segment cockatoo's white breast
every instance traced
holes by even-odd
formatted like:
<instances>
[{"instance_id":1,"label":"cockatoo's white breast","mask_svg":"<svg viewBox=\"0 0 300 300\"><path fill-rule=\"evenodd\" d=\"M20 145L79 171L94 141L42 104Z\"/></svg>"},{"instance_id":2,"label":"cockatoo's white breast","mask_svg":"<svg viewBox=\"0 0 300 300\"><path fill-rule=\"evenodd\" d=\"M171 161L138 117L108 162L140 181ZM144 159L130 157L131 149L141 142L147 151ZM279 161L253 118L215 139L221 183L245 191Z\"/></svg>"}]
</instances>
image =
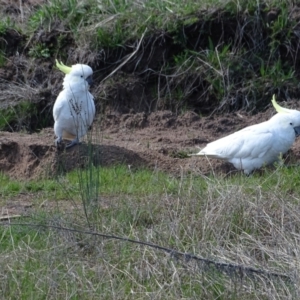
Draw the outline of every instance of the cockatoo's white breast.
<instances>
[{"instance_id":1,"label":"cockatoo's white breast","mask_svg":"<svg viewBox=\"0 0 300 300\"><path fill-rule=\"evenodd\" d=\"M93 97L89 91L89 84L93 71L89 66L77 64L77 65L72 66L71 71L67 74L65 76L63 84L63 89L58 96L53 108L53 115L55 123L54 128L55 133L60 141L62 137L71 136L78 140L87 133L88 128L91 126L95 115L95 106Z\"/></svg>"},{"instance_id":2,"label":"cockatoo's white breast","mask_svg":"<svg viewBox=\"0 0 300 300\"><path fill-rule=\"evenodd\" d=\"M53 110L53 114L55 122L55 127L58 131L63 130L63 135L70 134L74 136L78 136L79 139L86 134L88 129L91 125L93 121L95 114L95 107L92 95L88 91L82 92L83 91L74 92L69 89L64 89L59 95L56 100Z\"/></svg>"}]
</instances>

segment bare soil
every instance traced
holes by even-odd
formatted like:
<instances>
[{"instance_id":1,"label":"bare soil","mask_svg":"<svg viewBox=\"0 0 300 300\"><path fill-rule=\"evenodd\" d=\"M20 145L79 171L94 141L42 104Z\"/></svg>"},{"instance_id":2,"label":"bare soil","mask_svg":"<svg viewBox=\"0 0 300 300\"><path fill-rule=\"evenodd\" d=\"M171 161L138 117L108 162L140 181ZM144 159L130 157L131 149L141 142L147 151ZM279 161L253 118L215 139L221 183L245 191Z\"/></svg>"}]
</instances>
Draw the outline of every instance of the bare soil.
<instances>
[{"instance_id":1,"label":"bare soil","mask_svg":"<svg viewBox=\"0 0 300 300\"><path fill-rule=\"evenodd\" d=\"M225 175L236 171L230 164L222 161L200 157L190 157L186 154L197 152L208 143L250 125L265 121L273 115L274 109L270 107L266 112L250 116L242 112L238 112L231 114L225 114L221 116L199 117L196 113L189 111L182 115L177 116L170 111L160 111L151 113L119 114L115 113L107 114L103 120L95 120L91 134L92 139L93 165L110 166L122 163L128 165L129 168L148 168L163 171L178 176L191 172L201 175L207 175L212 172ZM66 151L62 150L58 151L54 145L54 136L52 128L46 128L39 133L29 134L17 132L1 132L0 139L0 169L12 178L23 180L52 176L70 171L77 167L84 167L87 161L89 147L87 141ZM288 156L287 164L294 164L300 157L300 142L296 141Z\"/></svg>"}]
</instances>

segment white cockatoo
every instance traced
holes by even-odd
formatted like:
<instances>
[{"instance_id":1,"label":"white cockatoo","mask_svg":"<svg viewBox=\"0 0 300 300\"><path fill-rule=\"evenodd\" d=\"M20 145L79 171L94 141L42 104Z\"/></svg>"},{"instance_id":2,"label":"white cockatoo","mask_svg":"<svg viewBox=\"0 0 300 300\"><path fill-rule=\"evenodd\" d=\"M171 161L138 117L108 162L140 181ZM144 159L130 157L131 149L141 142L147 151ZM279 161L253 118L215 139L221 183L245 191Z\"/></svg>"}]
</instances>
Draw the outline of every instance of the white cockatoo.
<instances>
[{"instance_id":1,"label":"white cockatoo","mask_svg":"<svg viewBox=\"0 0 300 300\"><path fill-rule=\"evenodd\" d=\"M54 126L54 132L57 137L56 142L56 147L63 139L72 140L65 148L69 148L79 143L80 138L86 134L93 121L95 114L95 106L92 94L89 91L89 87L92 83L92 75L93 73L92 68L87 65L82 64L78 64L68 67L56 60L56 67L66 74L63 81L63 89L58 96L53 107L53 115L55 123Z\"/></svg>"},{"instance_id":2,"label":"white cockatoo","mask_svg":"<svg viewBox=\"0 0 300 300\"><path fill-rule=\"evenodd\" d=\"M227 161L233 164L236 169L243 170L245 174L249 174L254 170L266 165L271 164L280 159L280 157L290 149L295 140L296 136L300 135L300 111L284 108L278 105L275 100L275 96L273 96L272 103L277 112L270 120L251 126L245 128L232 134L210 143L198 153L191 155L205 156L211 158L215 158Z\"/></svg>"}]
</instances>

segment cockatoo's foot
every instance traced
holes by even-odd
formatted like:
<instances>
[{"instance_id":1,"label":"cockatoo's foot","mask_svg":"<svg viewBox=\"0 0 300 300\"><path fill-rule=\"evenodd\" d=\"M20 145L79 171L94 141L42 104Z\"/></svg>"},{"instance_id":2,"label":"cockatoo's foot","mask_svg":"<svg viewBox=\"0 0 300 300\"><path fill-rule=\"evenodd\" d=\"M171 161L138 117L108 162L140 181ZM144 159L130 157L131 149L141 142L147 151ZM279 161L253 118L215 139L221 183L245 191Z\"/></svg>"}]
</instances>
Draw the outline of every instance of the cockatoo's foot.
<instances>
[{"instance_id":1,"label":"cockatoo's foot","mask_svg":"<svg viewBox=\"0 0 300 300\"><path fill-rule=\"evenodd\" d=\"M80 144L79 140L77 138L73 140L68 144L66 145L66 149L68 149L76 145Z\"/></svg>"},{"instance_id":2,"label":"cockatoo's foot","mask_svg":"<svg viewBox=\"0 0 300 300\"><path fill-rule=\"evenodd\" d=\"M56 148L59 148L62 141L62 137L58 137L55 141L55 144Z\"/></svg>"}]
</instances>

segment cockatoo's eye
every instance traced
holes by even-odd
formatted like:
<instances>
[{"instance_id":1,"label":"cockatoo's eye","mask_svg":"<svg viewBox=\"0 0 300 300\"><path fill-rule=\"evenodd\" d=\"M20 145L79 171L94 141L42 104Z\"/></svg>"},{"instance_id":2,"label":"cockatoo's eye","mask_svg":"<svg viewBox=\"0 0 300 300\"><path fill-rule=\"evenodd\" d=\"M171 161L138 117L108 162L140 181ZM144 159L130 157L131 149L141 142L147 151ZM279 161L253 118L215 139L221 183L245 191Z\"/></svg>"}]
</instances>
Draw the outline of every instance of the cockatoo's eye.
<instances>
[{"instance_id":1,"label":"cockatoo's eye","mask_svg":"<svg viewBox=\"0 0 300 300\"><path fill-rule=\"evenodd\" d=\"M83 78L83 75L81 75L81 78Z\"/></svg>"},{"instance_id":2,"label":"cockatoo's eye","mask_svg":"<svg viewBox=\"0 0 300 300\"><path fill-rule=\"evenodd\" d=\"M293 126L293 124L294 123L290 122L290 125Z\"/></svg>"}]
</instances>

